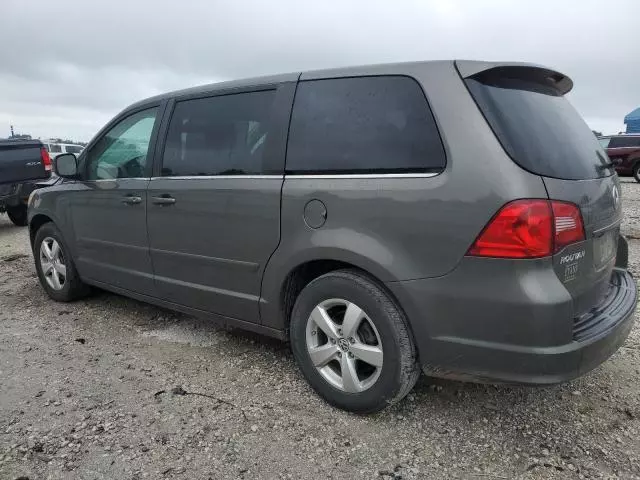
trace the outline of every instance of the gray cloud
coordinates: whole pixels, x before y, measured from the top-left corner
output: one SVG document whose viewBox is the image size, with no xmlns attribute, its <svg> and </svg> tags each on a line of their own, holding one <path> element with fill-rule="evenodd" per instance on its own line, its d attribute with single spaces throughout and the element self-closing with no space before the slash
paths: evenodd
<svg viewBox="0 0 640 480">
<path fill-rule="evenodd" d="M 640 2 L 633 0 L 531 1 L 483 0 L 330 1 L 309 2 L 289 0 L 260 1 L 122 0 L 99 1 L 71 0 L 3 0 L 0 23 L 0 136 L 7 134 L 9 122 L 19 130 L 39 136 L 76 137 L 87 141 L 108 119 L 128 104 L 159 92 L 226 79 L 315 68 L 409 60 L 455 58 L 531 61 L 553 67 L 572 77 L 576 85 L 569 98 L 594 129 L 610 132 L 622 129 L 622 117 L 640 104 L 640 45 L 637 40 L 637 23 L 640 16 Z"/>
</svg>

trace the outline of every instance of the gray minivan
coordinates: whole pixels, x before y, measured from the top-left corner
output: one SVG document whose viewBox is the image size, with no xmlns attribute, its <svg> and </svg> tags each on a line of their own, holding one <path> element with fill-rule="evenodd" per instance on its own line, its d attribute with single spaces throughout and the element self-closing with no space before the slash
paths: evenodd
<svg viewBox="0 0 640 480">
<path fill-rule="evenodd" d="M 210 85 L 157 96 L 132 105 L 110 122 L 77 158 L 61 154 L 54 163 L 60 182 L 34 192 L 29 201 L 30 236 L 40 283 L 53 300 L 70 301 L 88 293 L 91 286 L 290 341 L 297 364 L 313 388 L 331 404 L 355 412 L 374 412 L 401 399 L 412 389 L 421 370 L 432 376 L 479 381 L 545 384 L 569 380 L 596 367 L 620 347 L 632 327 L 637 296 L 636 284 L 627 270 L 627 245 L 619 230 L 622 215 L 619 180 L 595 136 L 564 97 L 573 85 L 567 76 L 541 66 L 467 61 L 435 61 L 314 71 Z"/>
</svg>

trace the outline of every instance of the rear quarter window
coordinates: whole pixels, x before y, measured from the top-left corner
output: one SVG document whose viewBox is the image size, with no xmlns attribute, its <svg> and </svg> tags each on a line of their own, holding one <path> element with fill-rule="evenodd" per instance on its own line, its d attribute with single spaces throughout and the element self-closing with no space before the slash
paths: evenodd
<svg viewBox="0 0 640 480">
<path fill-rule="evenodd" d="M 301 174 L 407 173 L 440 172 L 445 166 L 445 152 L 432 114 L 420 85 L 412 78 L 400 76 L 379 76 L 301 81 L 297 88 L 291 122 L 286 164 L 287 172 Z"/>
</svg>

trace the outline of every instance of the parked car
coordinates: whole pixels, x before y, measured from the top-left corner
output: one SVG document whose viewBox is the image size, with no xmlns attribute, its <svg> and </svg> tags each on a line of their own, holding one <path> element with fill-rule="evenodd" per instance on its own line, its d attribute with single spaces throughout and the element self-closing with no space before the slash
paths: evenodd
<svg viewBox="0 0 640 480">
<path fill-rule="evenodd" d="M 114 118 L 78 156 L 60 155 L 55 162 L 61 182 L 32 194 L 29 213 L 30 235 L 40 283 L 54 301 L 71 301 L 89 293 L 89 285 L 290 341 L 299 368 L 315 390 L 331 404 L 355 412 L 373 412 L 400 400 L 412 389 L 421 369 L 429 375 L 456 379 L 544 384 L 566 381 L 593 369 L 619 348 L 632 327 L 638 291 L 627 267 L 626 243 L 619 230 L 622 215 L 619 180 L 597 139 L 564 97 L 573 81 L 559 72 L 525 64 L 438 61 L 316 71 L 210 85 L 161 95 L 134 104 Z"/>
<path fill-rule="evenodd" d="M 27 226 L 27 201 L 30 194 L 36 187 L 37 181 L 49 178 L 51 170 L 51 161 L 41 142 L 36 140 L 0 140 L 0 213 L 6 213 L 12 222 L 18 226 Z"/>
<path fill-rule="evenodd" d="M 45 142 L 44 145 L 53 160 L 59 155 L 65 153 L 72 153 L 78 156 L 82 151 L 84 147 L 81 145 L 72 144 L 68 144 L 53 142 Z"/>
<path fill-rule="evenodd" d="M 637 182 L 640 182 L 640 134 L 619 134 L 600 138 L 600 142 L 606 150 L 608 156 L 615 164 L 615 169 L 618 174 L 624 176 L 633 176 Z"/>
</svg>

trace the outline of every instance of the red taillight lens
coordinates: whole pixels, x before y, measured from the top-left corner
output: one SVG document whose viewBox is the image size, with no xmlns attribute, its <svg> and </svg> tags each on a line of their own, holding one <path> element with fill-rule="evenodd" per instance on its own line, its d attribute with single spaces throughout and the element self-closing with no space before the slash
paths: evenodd
<svg viewBox="0 0 640 480">
<path fill-rule="evenodd" d="M 531 258 L 548 256 L 551 252 L 553 224 L 551 208 L 548 201 L 542 200 L 517 200 L 504 206 L 489 223 L 469 250 L 468 254 L 474 256 L 514 258 Z"/>
<path fill-rule="evenodd" d="M 579 208 L 575 205 L 570 203 L 533 199 L 513 201 L 504 206 L 488 224 L 468 251 L 468 255 L 475 256 L 509 258 L 537 258 L 551 255 L 567 245 L 584 239 L 584 232 L 581 214 Z"/>
<path fill-rule="evenodd" d="M 570 203 L 555 201 L 551 201 L 554 218 L 555 235 L 554 248 L 554 252 L 557 252 L 567 245 L 581 241 L 585 239 L 584 227 L 581 213 L 577 205 Z"/>
<path fill-rule="evenodd" d="M 43 146 L 40 151 L 42 163 L 46 171 L 50 172 L 52 169 L 52 164 L 51 159 L 48 152 L 47 151 Z"/>
</svg>

